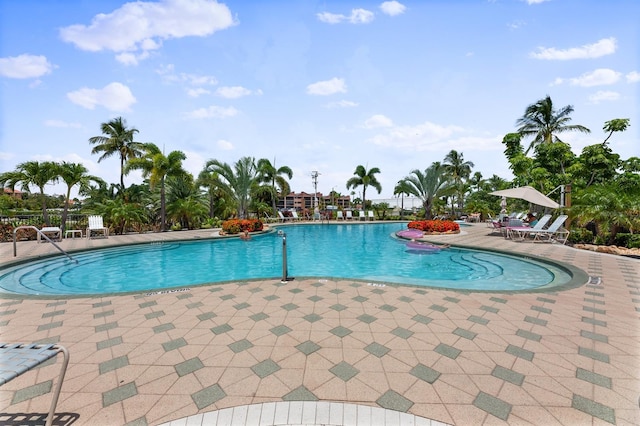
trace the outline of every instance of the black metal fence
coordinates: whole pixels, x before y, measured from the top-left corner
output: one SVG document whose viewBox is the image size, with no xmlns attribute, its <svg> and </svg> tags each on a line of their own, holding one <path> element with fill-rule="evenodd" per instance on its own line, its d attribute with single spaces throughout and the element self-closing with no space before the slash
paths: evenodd
<svg viewBox="0 0 640 426">
<path fill-rule="evenodd" d="M 45 225 L 45 221 L 42 215 L 22 215 L 0 216 L 0 224 L 6 226 L 8 225 L 14 227 L 28 225 L 35 226 L 39 228 Z M 80 229 L 86 229 L 88 222 L 88 215 L 84 214 L 68 214 L 64 228 L 65 230 Z M 55 213 L 53 214 L 49 214 L 49 226 L 55 226 L 62 227 L 62 215 Z"/>
</svg>

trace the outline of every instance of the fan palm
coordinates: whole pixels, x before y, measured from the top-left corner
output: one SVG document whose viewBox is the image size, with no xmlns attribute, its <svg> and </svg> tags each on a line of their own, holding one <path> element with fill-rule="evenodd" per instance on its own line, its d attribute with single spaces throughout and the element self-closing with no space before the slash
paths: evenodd
<svg viewBox="0 0 640 426">
<path fill-rule="evenodd" d="M 116 154 L 120 156 L 120 188 L 125 189 L 123 177 L 125 174 L 125 167 L 127 160 L 138 157 L 142 154 L 143 143 L 133 141 L 133 139 L 138 130 L 134 128 L 127 128 L 125 119 L 118 117 L 101 125 L 102 136 L 96 136 L 89 138 L 89 142 L 96 145 L 91 152 L 93 154 L 101 154 L 97 162 L 99 162 Z"/>
<path fill-rule="evenodd" d="M 40 191 L 43 219 L 46 225 L 50 226 L 50 221 L 47 209 L 44 188 L 47 184 L 57 182 L 59 178 L 59 169 L 57 164 L 53 162 L 48 162 L 28 161 L 17 165 L 14 171 L 7 172 L 0 174 L 0 186 L 7 186 L 13 190 L 17 184 L 21 184 L 21 189 L 26 192 L 29 192 L 29 185 L 36 185 Z"/>
<path fill-rule="evenodd" d="M 252 192 L 256 187 L 259 181 L 255 159 L 252 157 L 243 157 L 234 164 L 233 168 L 228 164 L 215 159 L 208 161 L 205 165 L 204 172 L 217 174 L 219 180 L 218 187 L 222 191 L 235 202 L 239 218 L 246 218 L 248 214 L 248 210 L 251 203 L 252 196 Z"/>
<path fill-rule="evenodd" d="M 519 126 L 518 131 L 523 137 L 534 136 L 534 138 L 525 152 L 526 155 L 534 146 L 543 143 L 547 143 L 561 141 L 555 134 L 571 131 L 577 131 L 585 133 L 590 133 L 589 129 L 581 125 L 573 125 L 567 124 L 572 120 L 569 116 L 574 110 L 573 106 L 567 105 L 559 110 L 555 110 L 550 96 L 548 96 L 527 107 L 524 116 L 518 119 L 516 123 Z"/>
<path fill-rule="evenodd" d="M 142 169 L 143 177 L 148 178 L 150 187 L 152 190 L 159 185 L 160 189 L 160 223 L 160 228 L 161 232 L 165 232 L 166 217 L 165 183 L 166 177 L 177 177 L 187 173 L 182 166 L 182 161 L 186 159 L 186 155 L 181 151 L 173 151 L 166 155 L 153 143 L 147 143 L 143 145 L 144 156 L 140 157 L 132 158 L 125 168 L 125 172 L 134 169 Z"/>
<path fill-rule="evenodd" d="M 370 186 L 376 189 L 379 194 L 382 190 L 381 185 L 375 176 L 377 174 L 381 172 L 379 168 L 375 167 L 368 170 L 362 165 L 358 165 L 354 172 L 355 177 L 349 179 L 346 184 L 346 189 L 355 188 L 362 185 L 362 208 L 366 209 L 366 189 Z"/>
<path fill-rule="evenodd" d="M 447 190 L 450 185 L 449 181 L 446 176 L 445 167 L 439 163 L 434 163 L 423 172 L 417 169 L 413 170 L 410 176 L 403 178 L 403 184 L 408 193 L 415 196 L 421 200 L 425 213 L 425 219 L 432 219 L 432 211 L 434 200 L 442 195 L 443 191 Z"/>
</svg>

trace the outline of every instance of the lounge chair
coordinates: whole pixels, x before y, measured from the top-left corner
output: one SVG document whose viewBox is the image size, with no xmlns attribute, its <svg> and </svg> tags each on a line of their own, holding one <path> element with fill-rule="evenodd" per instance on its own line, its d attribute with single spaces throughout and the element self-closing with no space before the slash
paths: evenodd
<svg viewBox="0 0 640 426">
<path fill-rule="evenodd" d="M 109 235 L 109 229 L 104 226 L 102 216 L 93 215 L 88 217 L 88 226 L 87 230 L 86 235 L 88 239 L 92 237 L 92 232 L 101 233 L 107 239 Z"/>
<path fill-rule="evenodd" d="M 362 221 L 366 221 L 366 219 L 365 212 L 361 210 L 360 212 L 359 210 L 359 220 Z"/>
<path fill-rule="evenodd" d="M 294 210 L 290 213 L 292 213 L 292 220 L 296 221 L 300 221 L 302 219 L 298 216 L 297 211 Z"/>
<path fill-rule="evenodd" d="M 342 211 L 337 211 L 337 215 L 336 220 L 344 220 L 344 216 Z"/>
<path fill-rule="evenodd" d="M 279 220 L 282 222 L 285 222 L 289 220 L 292 220 L 292 217 L 284 216 L 282 212 L 280 211 L 278 211 Z"/>
<path fill-rule="evenodd" d="M 561 229 L 569 215 L 562 215 L 557 217 L 551 225 L 546 229 L 542 229 L 536 230 L 532 229 L 529 231 L 519 231 L 522 232 L 526 235 L 526 234 L 533 235 L 534 237 L 533 241 L 544 241 L 551 242 L 555 240 L 559 241 L 564 235 L 563 244 L 565 244 L 569 233 L 566 229 Z"/>
<path fill-rule="evenodd" d="M 61 241 L 62 239 L 62 232 L 61 228 L 57 227 L 42 227 L 37 234 L 37 241 L 41 243 L 41 236 L 44 234 L 48 238 L 52 240 L 53 241 Z"/>
<path fill-rule="evenodd" d="M 542 230 L 551 218 L 551 214 L 547 214 L 540 218 L 536 224 L 532 227 L 516 226 L 512 227 L 510 226 L 506 227 L 507 238 L 516 238 L 524 241 L 527 232 L 530 236 L 532 232 Z"/>
<path fill-rule="evenodd" d="M 64 347 L 52 344 L 8 344 L 2 343 L 0 346 L 0 385 L 3 385 L 13 379 L 30 370 L 34 369 L 62 352 L 64 356 L 57 384 L 53 394 L 50 409 L 46 421 L 46 426 L 52 426 L 55 414 L 55 410 L 69 361 L 69 353 Z"/>
<path fill-rule="evenodd" d="M 374 212 L 371 210 L 367 212 L 367 216 L 368 220 L 373 221 L 374 219 Z"/>
<path fill-rule="evenodd" d="M 347 210 L 346 213 L 346 220 L 352 220 L 353 218 L 352 212 L 351 210 Z"/>
</svg>

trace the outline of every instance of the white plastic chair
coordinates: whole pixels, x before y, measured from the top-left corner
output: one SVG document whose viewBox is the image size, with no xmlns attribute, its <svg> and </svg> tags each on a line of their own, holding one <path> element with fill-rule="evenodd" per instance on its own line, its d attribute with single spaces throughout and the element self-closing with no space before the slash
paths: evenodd
<svg viewBox="0 0 640 426">
<path fill-rule="evenodd" d="M 92 237 L 92 232 L 101 233 L 107 239 L 109 235 L 109 229 L 104 226 L 102 216 L 93 215 L 88 217 L 88 226 L 86 235 L 88 239 Z"/>
<path fill-rule="evenodd" d="M 367 212 L 367 216 L 368 220 L 373 221 L 374 219 L 374 212 L 371 210 Z"/>
</svg>

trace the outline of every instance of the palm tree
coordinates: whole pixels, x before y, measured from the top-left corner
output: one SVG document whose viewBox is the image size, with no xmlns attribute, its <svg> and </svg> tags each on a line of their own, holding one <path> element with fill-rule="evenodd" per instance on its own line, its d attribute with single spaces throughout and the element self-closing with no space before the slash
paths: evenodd
<svg viewBox="0 0 640 426">
<path fill-rule="evenodd" d="M 362 208 L 366 209 L 366 193 L 367 187 L 371 186 L 376 189 L 379 194 L 382 189 L 381 185 L 376 178 L 375 175 L 381 172 L 379 168 L 375 167 L 372 168 L 367 171 L 365 167 L 361 165 L 358 165 L 354 172 L 355 177 L 349 179 L 346 184 L 346 189 L 355 188 L 361 186 L 363 187 L 362 192 Z"/>
<path fill-rule="evenodd" d="M 89 138 L 89 142 L 96 145 L 91 152 L 93 154 L 102 154 L 98 160 L 98 162 L 110 157 L 115 154 L 118 154 L 120 158 L 120 184 L 123 191 L 125 187 L 123 177 L 125 174 L 125 165 L 127 160 L 138 157 L 142 154 L 143 143 L 133 141 L 134 135 L 139 131 L 134 128 L 127 129 L 126 122 L 122 117 L 118 117 L 110 121 L 101 124 L 101 130 L 104 136 L 96 136 Z"/>
<path fill-rule="evenodd" d="M 474 167 L 474 163 L 470 161 L 464 161 L 463 154 L 452 149 L 446 156 L 443 162 L 445 170 L 453 179 L 456 189 L 456 196 L 459 209 L 463 210 L 464 206 L 464 197 L 465 185 L 463 185 L 463 179 L 468 179 L 471 173 L 471 169 Z"/>
<path fill-rule="evenodd" d="M 278 198 L 278 193 L 282 195 L 289 194 L 290 192 L 290 187 L 285 175 L 288 179 L 292 179 L 293 174 L 292 170 L 287 166 L 275 167 L 275 159 L 273 164 L 267 159 L 264 158 L 257 161 L 257 170 L 259 174 L 259 180 L 263 183 L 268 184 L 272 190 L 271 195 L 273 214 L 277 214 L 276 202 Z"/>
<path fill-rule="evenodd" d="M 590 133 L 589 129 L 580 125 L 571 125 L 567 124 L 572 120 L 569 116 L 574 110 L 573 105 L 568 105 L 562 108 L 558 112 L 554 109 L 552 101 L 548 94 L 546 97 L 527 107 L 524 116 L 518 119 L 516 123 L 519 127 L 517 132 L 524 137 L 529 136 L 534 136 L 534 138 L 525 152 L 526 155 L 533 147 L 539 144 L 560 141 L 556 134 L 569 131 L 579 131 L 585 133 Z"/>
<path fill-rule="evenodd" d="M 234 200 L 239 218 L 246 218 L 252 199 L 252 193 L 257 187 L 259 180 L 257 172 L 257 166 L 253 157 L 243 157 L 235 163 L 233 169 L 229 164 L 221 162 L 218 160 L 209 160 L 205 165 L 204 173 L 216 173 L 219 180 L 218 187 L 229 197 Z"/>
<path fill-rule="evenodd" d="M 0 186 L 8 186 L 12 191 L 19 182 L 23 191 L 29 192 L 29 186 L 34 185 L 38 187 L 40 192 L 42 212 L 44 221 L 47 226 L 51 225 L 47 210 L 44 188 L 47 184 L 57 182 L 59 178 L 58 171 L 58 164 L 49 161 L 45 162 L 29 161 L 17 165 L 14 171 L 7 172 L 0 174 Z"/>
<path fill-rule="evenodd" d="M 95 182 L 99 184 L 106 184 L 101 178 L 94 176 L 88 174 L 88 169 L 83 165 L 79 163 L 74 163 L 62 162 L 59 166 L 58 172 L 59 176 L 67 185 L 67 189 L 64 208 L 61 223 L 62 233 L 66 227 L 66 222 L 70 200 L 70 194 L 73 187 L 77 185 L 79 186 L 80 192 L 87 192 L 91 190 L 90 183 Z"/>
<path fill-rule="evenodd" d="M 410 195 L 411 193 L 409 187 L 409 186 L 406 180 L 399 180 L 394 188 L 394 190 L 393 194 L 396 195 L 400 195 L 401 197 L 401 201 L 400 218 L 402 221 L 404 209 L 404 196 L 406 195 Z"/>
<path fill-rule="evenodd" d="M 195 184 L 193 178 L 190 174 L 186 174 L 179 177 L 173 177 L 167 178 L 166 184 L 167 194 L 167 215 L 175 222 L 179 223 L 182 228 L 187 228 L 192 229 L 200 226 L 207 217 L 208 210 L 207 208 L 206 195 Z"/>
<path fill-rule="evenodd" d="M 414 195 L 422 201 L 426 219 L 432 219 L 433 200 L 437 198 L 448 188 L 449 184 L 445 171 L 445 167 L 439 163 L 434 163 L 423 172 L 417 169 L 413 170 L 410 176 L 405 177 L 403 180 L 405 187 L 409 194 Z"/>
<path fill-rule="evenodd" d="M 150 190 L 154 190 L 156 186 L 160 185 L 160 207 L 161 211 L 160 224 L 161 233 L 165 231 L 166 219 L 165 180 L 168 177 L 176 177 L 181 176 L 187 173 L 182 166 L 182 161 L 186 159 L 186 155 L 181 151 L 172 151 L 166 156 L 154 143 L 146 143 L 142 145 L 144 156 L 130 159 L 125 168 L 125 172 L 135 169 L 142 169 L 143 177 L 149 179 Z"/>
</svg>

